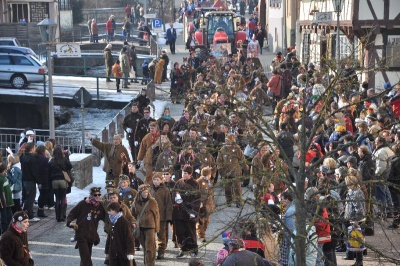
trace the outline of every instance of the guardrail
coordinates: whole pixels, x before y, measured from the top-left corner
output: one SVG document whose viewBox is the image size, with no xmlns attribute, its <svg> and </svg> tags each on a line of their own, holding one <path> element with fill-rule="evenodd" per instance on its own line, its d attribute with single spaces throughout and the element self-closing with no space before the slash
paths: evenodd
<svg viewBox="0 0 400 266">
<path fill-rule="evenodd" d="M 65 148 L 63 149 L 68 149 L 72 152 L 80 152 L 82 149 L 82 144 L 80 136 L 82 132 L 78 131 L 72 131 L 56 130 L 56 134 L 55 138 L 57 144 Z M 21 136 L 20 134 L 26 130 L 22 128 L 0 128 L 0 150 L 3 152 L 9 146 L 13 151 L 18 152 L 19 148 L 20 148 L 19 143 Z M 33 129 L 35 132 L 35 142 L 41 141 L 46 142 L 49 137 L 49 130 L 41 129 Z M 86 149 L 86 142 L 85 144 L 85 151 L 91 150 L 91 147 Z"/>
</svg>

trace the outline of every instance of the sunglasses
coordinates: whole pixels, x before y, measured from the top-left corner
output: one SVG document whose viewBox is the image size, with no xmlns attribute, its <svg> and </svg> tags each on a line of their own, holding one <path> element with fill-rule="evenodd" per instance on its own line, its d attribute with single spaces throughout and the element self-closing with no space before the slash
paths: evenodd
<svg viewBox="0 0 400 266">
<path fill-rule="evenodd" d="M 101 194 L 93 194 L 94 198 L 95 197 L 101 196 Z"/>
<path fill-rule="evenodd" d="M 170 175 L 170 173 L 163 173 L 163 175 Z"/>
</svg>

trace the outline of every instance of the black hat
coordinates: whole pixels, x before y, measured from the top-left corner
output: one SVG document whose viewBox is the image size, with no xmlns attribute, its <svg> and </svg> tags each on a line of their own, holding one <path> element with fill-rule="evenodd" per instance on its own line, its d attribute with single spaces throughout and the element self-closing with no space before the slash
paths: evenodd
<svg viewBox="0 0 400 266">
<path fill-rule="evenodd" d="M 90 189 L 90 194 L 92 195 L 96 193 L 101 193 L 101 187 L 93 187 L 91 188 Z"/>
<path fill-rule="evenodd" d="M 348 156 L 346 160 L 345 159 L 345 163 L 348 163 L 349 162 L 356 165 L 357 163 L 357 158 L 354 156 Z"/>
<path fill-rule="evenodd" d="M 17 212 L 13 215 L 12 222 L 15 223 L 18 221 L 21 222 L 24 220 L 29 219 L 29 217 L 25 211 L 19 211 Z"/>
<path fill-rule="evenodd" d="M 114 180 L 106 180 L 106 189 L 116 188 L 114 187 L 116 187 L 115 184 Z"/>
</svg>

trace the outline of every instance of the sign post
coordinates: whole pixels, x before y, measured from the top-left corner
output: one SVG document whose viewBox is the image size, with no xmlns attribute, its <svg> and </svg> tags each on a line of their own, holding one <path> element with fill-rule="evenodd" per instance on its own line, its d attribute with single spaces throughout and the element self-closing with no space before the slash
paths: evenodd
<svg viewBox="0 0 400 266">
<path fill-rule="evenodd" d="M 163 32 L 163 23 L 161 18 L 155 18 L 153 19 L 152 20 L 152 28 L 154 32 Z"/>
</svg>

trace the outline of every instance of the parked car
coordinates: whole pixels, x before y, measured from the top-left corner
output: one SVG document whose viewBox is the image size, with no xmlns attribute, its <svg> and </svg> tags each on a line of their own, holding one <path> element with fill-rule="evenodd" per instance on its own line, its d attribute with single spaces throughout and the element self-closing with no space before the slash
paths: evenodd
<svg viewBox="0 0 400 266">
<path fill-rule="evenodd" d="M 26 54 L 35 56 L 37 59 L 38 57 L 34 51 L 30 48 L 26 47 L 14 46 L 0 46 L 0 53 L 7 53 L 22 54 Z"/>
<path fill-rule="evenodd" d="M 0 37 L 0 46 L 21 46 L 17 38 L 11 37 Z"/>
<path fill-rule="evenodd" d="M 47 73 L 47 67 L 34 56 L 32 55 L 2 53 L 1 53 L 0 54 L 0 82 L 5 83 L 11 84 L 14 88 L 20 89 L 26 87 L 30 83 L 39 83 L 44 81 L 45 76 Z"/>
</svg>

